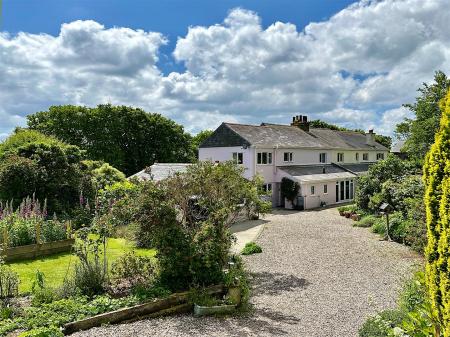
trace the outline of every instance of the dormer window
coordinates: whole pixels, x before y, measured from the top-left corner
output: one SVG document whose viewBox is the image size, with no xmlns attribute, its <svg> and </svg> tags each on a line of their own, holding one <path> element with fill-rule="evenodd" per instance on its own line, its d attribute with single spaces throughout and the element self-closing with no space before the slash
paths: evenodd
<svg viewBox="0 0 450 337">
<path fill-rule="evenodd" d="M 291 152 L 284 152 L 284 162 L 293 162 L 293 153 Z"/>
<path fill-rule="evenodd" d="M 376 156 L 377 160 L 384 160 L 384 153 L 377 153 L 377 158 Z"/>
<path fill-rule="evenodd" d="M 322 163 L 326 163 L 327 158 L 326 154 L 327 155 L 326 153 L 320 153 L 319 158 L 319 162 Z"/>
<path fill-rule="evenodd" d="M 363 153 L 363 161 L 368 161 L 369 159 L 369 154 L 367 153 Z"/>
<path fill-rule="evenodd" d="M 338 153 L 337 156 L 337 162 L 344 162 L 344 153 Z"/>
<path fill-rule="evenodd" d="M 355 156 L 356 161 L 358 162 L 359 160 L 359 153 L 356 153 Z"/>
</svg>

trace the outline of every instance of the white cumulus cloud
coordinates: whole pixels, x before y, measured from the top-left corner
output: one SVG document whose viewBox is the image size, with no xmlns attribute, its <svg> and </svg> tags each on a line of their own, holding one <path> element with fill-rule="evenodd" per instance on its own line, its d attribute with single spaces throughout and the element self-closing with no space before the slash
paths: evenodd
<svg viewBox="0 0 450 337">
<path fill-rule="evenodd" d="M 289 123 L 291 115 L 301 113 L 345 126 L 367 129 L 373 127 L 379 132 L 392 133 L 396 122 L 411 114 L 400 105 L 413 101 L 422 82 L 432 80 L 434 72 L 439 69 L 448 73 L 450 68 L 450 37 L 447 26 L 450 21 L 449 0 L 398 0 L 370 1 L 364 0 L 343 10 L 324 22 L 311 23 L 302 30 L 291 23 L 275 22 L 264 28 L 258 14 L 242 8 L 232 9 L 220 24 L 190 27 L 186 35 L 178 38 L 173 54 L 175 60 L 185 65 L 185 71 L 164 75 L 158 67 L 159 48 L 168 42 L 163 34 L 121 27 L 107 28 L 95 21 L 76 21 L 64 24 L 57 36 L 22 32 L 16 35 L 0 33 L 0 137 L 4 137 L 15 126 L 24 124 L 26 115 L 55 104 L 82 104 L 91 106 L 107 102 L 137 106 L 153 112 L 159 112 L 185 125 L 187 130 L 194 132 L 204 128 L 213 128 L 223 121 L 258 123 L 262 121 Z"/>
</svg>

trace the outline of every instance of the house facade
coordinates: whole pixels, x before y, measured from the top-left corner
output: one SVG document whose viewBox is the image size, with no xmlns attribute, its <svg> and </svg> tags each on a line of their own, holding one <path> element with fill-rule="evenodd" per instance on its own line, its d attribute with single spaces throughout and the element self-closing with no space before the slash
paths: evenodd
<svg viewBox="0 0 450 337">
<path fill-rule="evenodd" d="M 245 168 L 244 177 L 251 178 L 258 173 L 264 180 L 264 189 L 272 194 L 272 205 L 290 207 L 289 203 L 281 195 L 281 182 L 284 177 L 300 184 L 300 190 L 296 203 L 300 208 L 308 209 L 326 205 L 347 202 L 353 200 L 355 193 L 357 176 L 366 172 L 371 164 L 388 156 L 389 150 L 375 141 L 375 133 L 371 130 L 365 134 L 347 131 L 340 131 L 318 128 L 310 128 L 309 123 L 306 116 L 295 116 L 290 125 L 283 125 L 263 123 L 259 125 L 250 125 L 227 123 L 221 124 L 210 137 L 203 142 L 199 149 L 199 159 L 219 162 L 232 160 Z"/>
</svg>

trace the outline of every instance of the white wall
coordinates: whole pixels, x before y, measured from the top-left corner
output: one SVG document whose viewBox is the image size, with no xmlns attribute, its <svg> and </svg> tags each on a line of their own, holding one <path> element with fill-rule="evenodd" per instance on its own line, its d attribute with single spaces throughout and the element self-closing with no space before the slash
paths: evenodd
<svg viewBox="0 0 450 337">
<path fill-rule="evenodd" d="M 245 149 L 241 147 L 213 147 L 209 148 L 199 148 L 199 160 L 204 161 L 208 160 L 214 162 L 222 162 L 226 161 L 233 160 L 233 152 L 243 152 L 243 166 L 245 169 L 244 177 L 251 179 L 254 175 L 254 148 L 249 148 Z"/>
<path fill-rule="evenodd" d="M 388 151 L 360 150 L 332 150 L 310 149 L 276 149 L 276 164 L 277 166 L 300 165 L 309 165 L 320 164 L 320 153 L 326 153 L 326 163 L 329 164 L 332 162 L 337 163 L 337 153 L 344 153 L 344 164 L 371 162 L 375 162 L 377 153 L 384 153 L 386 158 L 388 154 Z M 284 152 L 293 152 L 293 162 L 284 162 Z M 368 161 L 363 160 L 363 153 L 368 153 L 369 155 Z M 356 160 L 356 153 L 359 153 L 359 161 Z"/>
</svg>

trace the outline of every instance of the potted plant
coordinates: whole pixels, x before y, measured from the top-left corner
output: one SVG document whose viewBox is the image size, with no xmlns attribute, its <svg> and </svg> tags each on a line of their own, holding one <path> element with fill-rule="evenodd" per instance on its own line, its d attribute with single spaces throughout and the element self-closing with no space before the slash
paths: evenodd
<svg viewBox="0 0 450 337">
<path fill-rule="evenodd" d="M 194 295 L 194 315 L 198 317 L 201 316 L 205 316 L 219 314 L 229 314 L 234 312 L 236 308 L 236 304 L 231 303 L 230 299 L 226 297 L 222 299 L 216 298 L 206 293 L 198 293 Z"/>
</svg>

